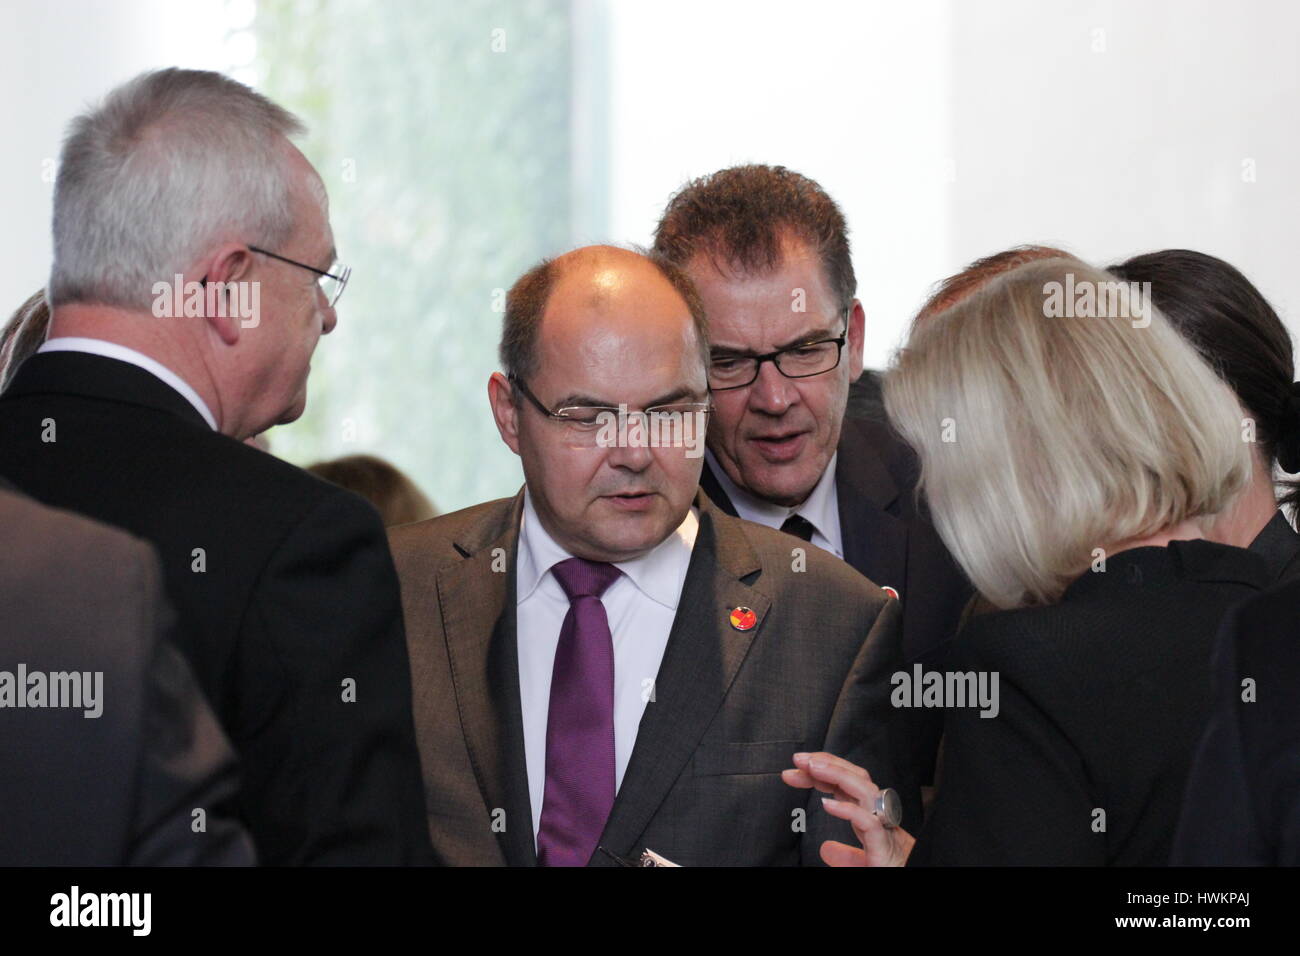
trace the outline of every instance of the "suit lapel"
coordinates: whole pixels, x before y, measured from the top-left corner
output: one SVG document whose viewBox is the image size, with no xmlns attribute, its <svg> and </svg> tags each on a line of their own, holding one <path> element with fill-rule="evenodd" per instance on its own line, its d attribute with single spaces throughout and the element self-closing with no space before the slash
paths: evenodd
<svg viewBox="0 0 1300 956">
<path fill-rule="evenodd" d="M 466 560 L 444 567 L 437 577 L 437 587 L 460 720 L 477 781 L 488 810 L 505 809 L 506 829 L 497 835 L 507 864 L 528 866 L 536 863 L 522 726 L 516 637 L 515 558 L 523 499 L 522 491 L 515 499 L 502 526 L 499 513 L 466 534 L 456 545 Z M 494 553 L 505 555 L 506 572 L 494 569 Z"/>
<path fill-rule="evenodd" d="M 745 536 L 742 524 L 718 513 L 705 496 L 696 496 L 700 525 L 676 615 L 655 682 L 654 699 L 646 706 L 631 758 L 600 844 L 621 857 L 631 855 L 642 833 L 684 769 L 726 695 L 755 637 L 761 632 L 770 604 L 769 596 L 742 580 L 761 570 L 761 564 Z M 758 621 L 751 629 L 740 631 L 730 625 L 729 613 L 738 606 L 753 609 Z M 596 866 L 609 863 L 599 852 L 591 860 Z"/>
<path fill-rule="evenodd" d="M 908 529 L 906 523 L 886 510 L 898 499 L 898 487 L 880 459 L 868 436 L 862 433 L 854 420 L 846 419 L 843 424 L 838 450 L 836 473 L 836 491 L 845 561 L 879 586 L 891 586 L 902 594 L 905 583 Z"/>
<path fill-rule="evenodd" d="M 870 434 L 854 419 L 846 418 L 842 424 L 836 469 L 836 492 L 845 561 L 876 584 L 891 586 L 901 593 L 905 582 L 908 529 L 906 523 L 887 511 L 900 495 L 897 485 L 879 457 Z M 701 473 L 701 488 L 718 508 L 729 516 L 738 517 L 737 511 L 707 461 Z"/>
<path fill-rule="evenodd" d="M 702 489 L 715 505 L 726 514 L 733 517 L 739 517 L 734 505 L 716 477 L 707 459 L 702 470 L 700 484 Z"/>
</svg>

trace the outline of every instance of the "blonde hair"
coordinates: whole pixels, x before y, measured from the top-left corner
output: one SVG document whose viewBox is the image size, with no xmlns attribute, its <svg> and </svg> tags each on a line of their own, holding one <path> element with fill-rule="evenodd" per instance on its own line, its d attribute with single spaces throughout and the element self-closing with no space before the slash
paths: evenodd
<svg viewBox="0 0 1300 956">
<path fill-rule="evenodd" d="M 1036 260 L 1007 272 L 950 309 L 916 324 L 883 381 L 888 415 L 922 461 L 921 483 L 940 536 L 979 592 L 1000 608 L 1052 603 L 1108 547 L 1195 519 L 1201 524 L 1230 504 L 1248 482 L 1250 457 L 1237 398 L 1148 300 L 1117 309 L 1114 295 L 1101 317 L 1059 311 L 1050 300 L 1055 291 L 1092 286 L 1101 305 L 1117 279 L 1076 259 Z"/>
</svg>

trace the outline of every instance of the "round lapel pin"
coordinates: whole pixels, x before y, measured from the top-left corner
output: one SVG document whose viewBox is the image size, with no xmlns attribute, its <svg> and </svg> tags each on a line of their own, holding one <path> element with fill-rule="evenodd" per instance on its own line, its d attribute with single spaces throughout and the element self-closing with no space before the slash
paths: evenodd
<svg viewBox="0 0 1300 956">
<path fill-rule="evenodd" d="M 882 586 L 881 589 L 892 598 L 896 600 L 900 599 L 899 592 L 891 586 Z"/>
<path fill-rule="evenodd" d="M 750 608 L 741 606 L 731 610 L 729 619 L 732 627 L 740 631 L 748 630 L 754 627 L 757 621 L 756 613 Z"/>
</svg>

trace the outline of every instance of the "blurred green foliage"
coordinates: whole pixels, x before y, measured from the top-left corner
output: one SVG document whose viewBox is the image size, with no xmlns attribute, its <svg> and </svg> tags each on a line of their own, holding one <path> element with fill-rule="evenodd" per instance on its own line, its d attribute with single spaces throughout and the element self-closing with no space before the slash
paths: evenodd
<svg viewBox="0 0 1300 956">
<path fill-rule="evenodd" d="M 486 380 L 495 368 L 504 289 L 537 259 L 566 250 L 571 236 L 570 168 L 571 36 L 569 0 L 260 0 L 254 25 L 261 91 L 300 116 L 311 130 L 300 146 L 325 179 L 340 262 L 354 268 L 334 333 L 322 340 L 313 361 L 307 414 L 299 421 L 270 431 L 273 452 L 298 464 L 360 452 L 378 454 L 405 470 L 444 512 L 515 492 L 523 479 L 517 460 L 499 440 L 487 403 Z"/>
</svg>

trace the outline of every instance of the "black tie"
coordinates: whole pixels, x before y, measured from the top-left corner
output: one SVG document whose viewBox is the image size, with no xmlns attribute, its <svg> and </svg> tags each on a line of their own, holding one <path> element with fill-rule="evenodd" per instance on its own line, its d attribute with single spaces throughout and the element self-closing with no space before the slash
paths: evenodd
<svg viewBox="0 0 1300 956">
<path fill-rule="evenodd" d="M 781 527 L 782 531 L 796 536 L 807 542 L 811 542 L 815 528 L 807 519 L 797 514 L 791 514 L 785 521 Z"/>
</svg>

